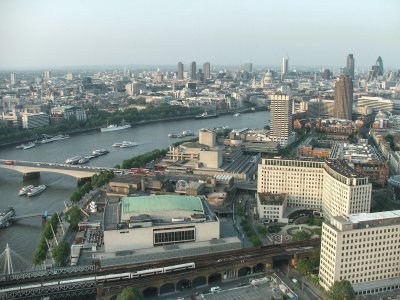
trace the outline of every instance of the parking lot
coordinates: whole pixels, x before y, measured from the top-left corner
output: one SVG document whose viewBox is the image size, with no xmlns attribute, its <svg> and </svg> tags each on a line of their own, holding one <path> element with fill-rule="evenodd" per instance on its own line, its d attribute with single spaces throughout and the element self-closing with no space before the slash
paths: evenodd
<svg viewBox="0 0 400 300">
<path fill-rule="evenodd" d="M 204 294 L 202 299 L 223 300 L 246 300 L 250 299 L 255 300 L 261 300 L 270 299 L 272 295 L 272 289 L 269 284 L 262 284 L 264 285 L 239 287 L 227 290 L 224 290 L 218 293 L 212 294 Z"/>
</svg>

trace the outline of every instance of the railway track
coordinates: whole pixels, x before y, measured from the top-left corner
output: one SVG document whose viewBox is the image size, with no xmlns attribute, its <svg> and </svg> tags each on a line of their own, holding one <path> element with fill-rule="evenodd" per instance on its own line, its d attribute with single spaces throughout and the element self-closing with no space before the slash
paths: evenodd
<svg viewBox="0 0 400 300">
<path fill-rule="evenodd" d="M 60 280 L 68 278 L 78 278 L 92 275 L 95 276 L 101 276 L 118 273 L 131 272 L 154 268 L 191 262 L 196 262 L 196 269 L 228 265 L 238 261 L 250 259 L 262 258 L 268 255 L 278 255 L 288 253 L 288 251 L 301 251 L 302 248 L 320 246 L 320 239 L 309 240 L 261 247 L 246 248 L 204 255 L 187 256 L 177 259 L 160 260 L 147 263 L 143 263 L 135 265 L 119 266 L 103 268 L 93 268 L 91 270 L 73 273 L 64 272 L 52 274 L 49 272 L 32 272 L 32 276 L 28 276 L 21 279 L 13 279 L 13 274 L 0 276 L 0 286 L 8 286 L 26 284 L 34 282 L 42 282 L 50 280 Z"/>
</svg>

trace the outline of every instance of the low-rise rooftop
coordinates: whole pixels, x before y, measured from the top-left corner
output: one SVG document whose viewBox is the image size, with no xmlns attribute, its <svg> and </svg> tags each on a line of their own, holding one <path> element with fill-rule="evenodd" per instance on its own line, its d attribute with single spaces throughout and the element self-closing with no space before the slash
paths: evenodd
<svg viewBox="0 0 400 300">
<path fill-rule="evenodd" d="M 267 192 L 269 193 L 259 193 L 258 196 L 259 194 L 260 203 L 263 205 L 281 205 L 285 202 L 287 198 L 287 194 L 283 193 L 271 193 Z"/>
</svg>

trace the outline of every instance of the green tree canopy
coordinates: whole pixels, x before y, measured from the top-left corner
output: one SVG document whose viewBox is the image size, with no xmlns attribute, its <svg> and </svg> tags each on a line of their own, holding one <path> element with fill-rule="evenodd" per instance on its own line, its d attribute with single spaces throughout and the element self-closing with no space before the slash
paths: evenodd
<svg viewBox="0 0 400 300">
<path fill-rule="evenodd" d="M 66 263 L 69 256 L 69 246 L 67 242 L 63 241 L 61 241 L 58 246 L 53 247 L 52 252 L 53 258 L 58 265 L 64 266 Z"/>
<path fill-rule="evenodd" d="M 313 266 L 312 267 L 312 263 L 309 259 L 305 258 L 300 258 L 296 265 L 296 267 L 297 271 L 303 275 L 309 274 L 312 270 Z"/>
<path fill-rule="evenodd" d="M 343 280 L 339 281 L 335 281 L 328 293 L 328 298 L 331 300 L 351 300 L 355 299 L 355 294 L 350 282 L 346 280 Z"/>
<path fill-rule="evenodd" d="M 306 240 L 311 238 L 311 235 L 307 232 L 303 230 L 301 231 L 296 232 L 293 236 L 293 240 L 297 241 Z"/>
<path fill-rule="evenodd" d="M 75 205 L 72 206 L 70 210 L 66 213 L 66 216 L 72 230 L 78 230 L 78 224 L 82 218 L 81 215 L 80 209 Z"/>
<path fill-rule="evenodd" d="M 117 300 L 141 300 L 143 299 L 143 295 L 137 290 L 131 287 L 130 287 L 123 289 L 121 293 L 117 296 Z"/>
</svg>

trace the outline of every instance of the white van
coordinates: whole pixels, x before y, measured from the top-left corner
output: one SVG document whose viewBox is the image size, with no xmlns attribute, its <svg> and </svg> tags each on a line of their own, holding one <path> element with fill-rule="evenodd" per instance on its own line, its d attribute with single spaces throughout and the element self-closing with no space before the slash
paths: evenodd
<svg viewBox="0 0 400 300">
<path fill-rule="evenodd" d="M 216 287 L 211 287 L 210 292 L 213 293 L 218 293 L 222 291 L 222 289 L 218 286 L 214 286 Z"/>
</svg>

